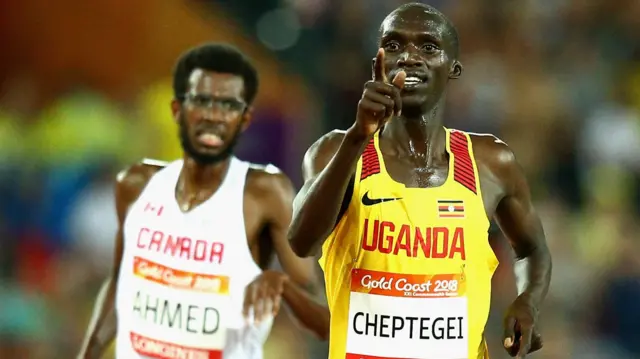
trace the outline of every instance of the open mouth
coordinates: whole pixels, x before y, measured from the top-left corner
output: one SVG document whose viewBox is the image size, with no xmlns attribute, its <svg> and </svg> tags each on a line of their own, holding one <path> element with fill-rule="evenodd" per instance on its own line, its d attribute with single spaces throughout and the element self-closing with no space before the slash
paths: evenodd
<svg viewBox="0 0 640 359">
<path fill-rule="evenodd" d="M 217 147 L 222 146 L 224 142 L 220 136 L 214 133 L 209 132 L 205 132 L 198 135 L 197 138 L 200 143 L 208 147 Z"/>
<path fill-rule="evenodd" d="M 415 75 L 411 75 L 407 74 L 407 76 L 405 79 L 405 86 L 412 87 L 420 85 L 426 83 L 427 81 L 426 77 Z"/>
</svg>

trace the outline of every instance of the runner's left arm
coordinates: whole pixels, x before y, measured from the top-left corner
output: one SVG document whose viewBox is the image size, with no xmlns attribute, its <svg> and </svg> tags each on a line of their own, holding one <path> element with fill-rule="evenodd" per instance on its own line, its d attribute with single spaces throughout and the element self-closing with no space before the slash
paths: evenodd
<svg viewBox="0 0 640 359">
<path fill-rule="evenodd" d="M 516 255 L 515 272 L 518 294 L 527 297 L 537 308 L 547 295 L 551 276 L 552 262 L 541 221 L 532 203 L 530 189 L 523 170 L 517 162 L 512 151 L 504 145 L 503 152 L 499 157 L 501 162 L 500 171 L 498 175 L 503 183 L 505 190 L 505 195 L 496 208 L 495 219 L 514 250 Z"/>
<path fill-rule="evenodd" d="M 496 209 L 495 218 L 501 229 L 509 241 L 516 255 L 516 262 L 514 266 L 518 296 L 514 302 L 508 308 L 504 318 L 504 346 L 511 356 L 523 357 L 528 353 L 538 350 L 542 347 L 542 342 L 536 325 L 538 313 L 541 304 L 548 292 L 552 268 L 552 262 L 541 221 L 532 204 L 530 189 L 523 170 L 517 162 L 513 153 L 504 143 L 496 143 L 500 147 L 500 153 L 494 157 L 497 165 L 497 177 L 502 183 L 504 191 L 504 196 L 500 201 Z"/>
<path fill-rule="evenodd" d="M 305 327 L 313 332 L 320 338 L 324 340 L 328 340 L 330 314 L 326 305 L 319 303 L 321 288 L 316 269 L 317 264 L 313 258 L 300 258 L 293 252 L 287 239 L 287 232 L 291 221 L 293 209 L 293 200 L 295 196 L 295 190 L 289 178 L 284 173 L 273 174 L 274 182 L 268 199 L 269 217 L 269 233 L 278 259 L 289 279 L 284 286 L 283 297 L 297 318 Z"/>
</svg>

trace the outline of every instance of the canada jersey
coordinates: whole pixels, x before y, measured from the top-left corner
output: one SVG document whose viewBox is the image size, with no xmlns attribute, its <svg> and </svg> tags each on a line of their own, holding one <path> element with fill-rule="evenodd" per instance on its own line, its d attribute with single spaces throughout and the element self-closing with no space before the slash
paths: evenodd
<svg viewBox="0 0 640 359">
<path fill-rule="evenodd" d="M 226 175 L 217 191 L 203 203 L 185 213 L 181 211 L 175 198 L 175 189 L 183 164 L 182 159 L 171 163 L 153 176 L 138 199 L 130 208 L 124 224 L 124 247 L 116 295 L 117 330 L 116 357 L 120 359 L 144 358 L 173 359 L 183 358 L 198 359 L 262 359 L 263 346 L 271 327 L 271 319 L 256 326 L 248 324 L 241 312 L 245 287 L 262 272 L 251 256 L 246 236 L 243 209 L 244 190 L 249 164 L 232 157 Z"/>
<path fill-rule="evenodd" d="M 477 169 L 469 136 L 464 132 L 446 129 L 446 149 L 449 155 L 449 173 L 443 186 L 428 188 L 409 188 L 393 180 L 386 171 L 377 133 L 365 149 L 357 165 L 353 194 L 348 209 L 323 246 L 320 262 L 327 285 L 327 297 L 331 314 L 330 359 L 381 359 L 392 358 L 415 359 L 488 359 L 483 333 L 490 308 L 491 278 L 498 262 L 488 242 L 489 223 L 483 204 Z"/>
</svg>

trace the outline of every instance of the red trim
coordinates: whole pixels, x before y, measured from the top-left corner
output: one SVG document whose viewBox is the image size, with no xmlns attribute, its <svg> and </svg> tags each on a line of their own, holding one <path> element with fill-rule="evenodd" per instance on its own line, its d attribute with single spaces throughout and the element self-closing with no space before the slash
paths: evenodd
<svg viewBox="0 0 640 359">
<path fill-rule="evenodd" d="M 464 133 L 457 131 L 452 131 L 450 135 L 450 148 L 454 158 L 454 180 L 464 186 L 475 194 L 477 194 L 476 181 L 476 177 L 470 155 L 468 140 Z"/>
<path fill-rule="evenodd" d="M 370 176 L 380 173 L 380 164 L 377 151 L 376 151 L 373 138 L 368 144 L 365 149 L 362 155 L 362 160 L 361 181 Z"/>
</svg>

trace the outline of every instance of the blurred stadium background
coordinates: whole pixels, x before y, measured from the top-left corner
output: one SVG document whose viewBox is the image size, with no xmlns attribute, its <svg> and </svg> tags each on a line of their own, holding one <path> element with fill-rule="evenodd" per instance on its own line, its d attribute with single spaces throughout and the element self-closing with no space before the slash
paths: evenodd
<svg viewBox="0 0 640 359">
<path fill-rule="evenodd" d="M 300 184 L 300 164 L 305 148 L 327 129 L 348 127 L 354 118 L 363 83 L 370 77 L 370 61 L 376 50 L 376 31 L 383 17 L 403 0 L 262 0 L 258 1 L 120 0 L 0 1 L 0 152 L 0 358 L 74 358 L 84 332 L 97 290 L 110 264 L 116 222 L 111 183 L 118 168 L 144 157 L 172 160 L 180 155 L 177 131 L 169 113 L 172 65 L 182 51 L 207 40 L 233 43 L 255 59 L 261 78 L 256 120 L 238 148 L 244 159 L 277 164 Z M 533 358 L 640 358 L 640 249 L 638 214 L 640 210 L 640 0 L 430 0 L 459 26 L 465 74 L 450 89 L 447 126 L 473 131 L 495 133 L 513 147 L 529 178 L 555 260 L 552 288 L 539 319 L 546 348 Z M 503 263 L 494 277 L 493 308 L 487 333 L 493 358 L 506 358 L 501 349 L 501 313 L 515 296 L 509 245 L 497 232 L 490 238 Z M 269 340 L 267 358 L 326 358 L 326 346 L 297 329 L 287 315 L 280 315 Z"/>
</svg>

